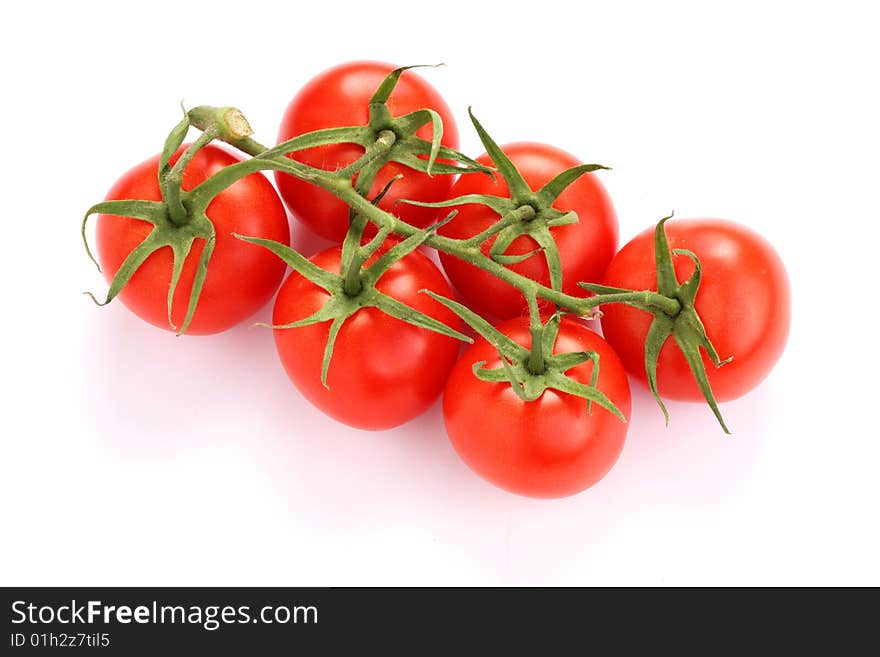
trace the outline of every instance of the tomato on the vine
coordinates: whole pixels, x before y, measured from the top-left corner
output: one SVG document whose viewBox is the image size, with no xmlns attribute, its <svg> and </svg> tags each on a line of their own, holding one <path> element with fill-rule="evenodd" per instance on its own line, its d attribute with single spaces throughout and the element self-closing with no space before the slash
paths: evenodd
<svg viewBox="0 0 880 657">
<path fill-rule="evenodd" d="M 216 242 L 196 310 L 187 334 L 211 334 L 226 330 L 246 319 L 268 302 L 282 280 L 286 266 L 272 254 L 236 239 L 232 233 L 240 233 L 290 244 L 290 230 L 286 212 L 271 183 L 261 173 L 254 173 L 237 181 L 217 195 L 207 208 L 207 216 L 215 226 Z M 171 248 L 162 248 L 151 254 L 135 272 L 119 295 L 124 304 L 144 320 L 167 330 L 174 330 L 183 323 L 204 241 L 196 240 L 185 262 L 175 294 L 172 309 L 173 326 L 168 325 L 167 298 L 173 267 Z M 154 227 L 147 222 L 133 218 L 100 214 L 97 220 L 96 236 L 98 259 L 109 283 L 128 256 L 150 233 Z M 162 200 L 157 173 L 159 159 L 157 155 L 126 172 L 113 186 L 107 196 L 107 200 L 136 199 L 154 201 Z M 182 188 L 188 191 L 222 169 L 241 160 L 218 147 L 209 145 L 200 150 L 187 165 L 182 178 Z M 183 145 L 170 160 L 172 166 L 187 147 Z"/>
<path fill-rule="evenodd" d="M 721 359 L 733 358 L 719 369 L 713 365 L 705 352 L 701 352 L 709 382 L 717 401 L 726 401 L 742 396 L 760 383 L 778 360 L 785 346 L 790 324 L 790 288 L 784 265 L 772 246 L 754 231 L 733 222 L 715 219 L 673 219 L 665 224 L 670 248 L 691 250 L 700 259 L 702 275 L 694 306 Z M 605 337 L 617 352 L 629 373 L 646 383 L 644 343 L 652 318 L 650 314 L 624 305 L 610 304 L 602 307 L 602 326 Z M 657 290 L 657 280 L 654 256 L 654 228 L 640 234 L 622 248 L 612 261 L 603 280 L 604 285 L 635 290 Z M 673 399 L 700 401 L 704 398 L 680 349 L 671 336 L 661 349 L 657 365 L 658 390 L 661 396 Z M 694 261 L 683 255 L 673 255 L 673 262 L 678 282 L 684 282 L 694 271 Z"/>
<path fill-rule="evenodd" d="M 486 361 L 485 368 L 501 367 L 500 355 L 485 339 L 479 338 L 463 354 L 451 372 L 444 392 L 443 411 L 447 432 L 456 451 L 468 466 L 490 482 L 511 492 L 534 497 L 560 497 L 575 494 L 597 483 L 615 463 L 622 449 L 628 425 L 594 402 L 588 415 L 586 401 L 578 396 L 548 388 L 535 401 L 523 401 L 507 382 L 487 382 L 477 378 L 472 369 L 475 362 Z M 576 319 L 563 317 L 553 353 L 593 351 L 599 354 L 599 372 L 596 387 L 607 396 L 628 420 L 631 409 L 629 384 L 621 363 L 611 347 L 597 334 Z M 528 316 L 502 322 L 497 328 L 520 345 L 527 347 L 531 344 Z M 567 371 L 567 375 L 579 383 L 590 385 L 593 365 L 588 361 Z"/>
<path fill-rule="evenodd" d="M 586 296 L 576 282 L 597 280 L 602 276 L 616 249 L 618 237 L 618 223 L 610 198 L 596 175 L 588 172 L 568 186 L 553 203 L 553 207 L 564 212 L 573 211 L 578 215 L 578 223 L 551 227 L 550 231 L 557 244 L 562 270 L 563 291 L 574 296 Z M 440 253 L 441 262 L 452 283 L 469 307 L 478 312 L 500 318 L 512 318 L 526 311 L 526 303 L 520 291 L 489 273 L 453 256 Z M 502 146 L 502 150 L 510 159 L 534 192 L 561 172 L 581 164 L 574 156 L 558 148 L 544 144 L 525 142 Z M 438 231 L 441 235 L 458 239 L 466 239 L 480 233 L 499 220 L 498 215 L 485 205 L 470 204 L 458 206 L 459 213 Z M 450 192 L 449 198 L 471 194 L 507 196 L 509 187 L 499 175 L 494 181 L 489 175 L 475 174 L 461 177 Z M 549 286 L 550 278 L 545 256 L 539 252 L 519 263 L 508 265 L 511 270 Z M 522 235 L 511 243 L 504 255 L 520 255 L 535 251 L 539 246 L 530 236 Z M 487 255 L 495 238 L 490 238 L 480 247 Z M 491 157 L 485 154 L 478 158 L 479 163 L 492 165 Z"/>
<path fill-rule="evenodd" d="M 397 67 L 379 62 L 358 61 L 340 65 L 323 72 L 308 82 L 295 96 L 285 111 L 278 137 L 279 143 L 308 132 L 327 128 L 364 125 L 368 123 L 370 99 L 382 81 Z M 378 172 L 368 196 L 373 199 L 398 173 L 404 176 L 393 184 L 379 204 L 381 208 L 416 226 L 425 227 L 435 219 L 436 210 L 397 203 L 401 198 L 429 202 L 446 199 L 453 182 L 451 175 L 429 175 L 390 161 Z M 309 183 L 279 172 L 276 181 L 283 200 L 294 215 L 317 234 L 338 242 L 345 236 L 349 223 L 349 207 L 332 194 Z M 451 148 L 458 148 L 458 131 L 451 111 L 437 91 L 420 76 L 409 69 L 402 74 L 387 103 L 392 116 L 396 117 L 423 109 L 433 109 L 441 116 L 444 130 L 441 144 Z M 326 170 L 338 170 L 353 162 L 363 154 L 363 147 L 345 143 L 316 147 L 296 152 L 290 156 L 302 163 Z M 420 137 L 430 141 L 432 133 L 430 123 L 416 133 Z"/>
<path fill-rule="evenodd" d="M 288 376 L 307 399 L 329 416 L 354 427 L 374 430 L 395 427 L 420 415 L 437 399 L 459 352 L 459 342 L 455 339 L 392 317 L 373 307 L 362 307 L 342 325 L 336 338 L 327 376 L 327 388 L 321 382 L 322 360 L 331 322 L 274 330 L 277 349 Z M 461 322 L 454 313 L 420 291 L 428 289 L 447 297 L 453 293 L 439 269 L 422 252 L 414 251 L 392 265 L 375 284 L 377 290 L 453 328 L 460 327 Z M 329 293 L 294 271 L 283 284 L 275 301 L 273 324 L 283 325 L 308 317 L 324 307 L 330 297 Z M 310 261 L 329 272 L 340 273 L 341 247 L 336 246 L 320 252 Z M 367 266 L 381 254 L 381 250 L 367 261 Z"/>
</svg>

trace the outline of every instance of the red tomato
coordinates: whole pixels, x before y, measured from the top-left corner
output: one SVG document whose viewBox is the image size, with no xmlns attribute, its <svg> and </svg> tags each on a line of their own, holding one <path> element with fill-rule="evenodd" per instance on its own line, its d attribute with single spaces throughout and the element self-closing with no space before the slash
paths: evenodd
<svg viewBox="0 0 880 657">
<path fill-rule="evenodd" d="M 286 109 L 278 137 L 279 143 L 308 132 L 326 128 L 363 125 L 368 124 L 370 99 L 386 76 L 397 67 L 379 62 L 351 62 L 334 67 L 315 77 L 300 90 Z M 376 196 L 395 175 L 404 174 L 403 178 L 395 182 L 378 206 L 421 228 L 435 220 L 436 210 L 396 203 L 400 199 L 438 201 L 446 198 L 454 180 L 448 175 L 431 176 L 392 162 L 385 165 L 376 177 L 369 196 Z M 316 233 L 338 242 L 342 241 L 348 228 L 349 207 L 343 202 L 316 186 L 280 172 L 275 177 L 282 198 L 294 215 Z M 458 149 L 458 131 L 450 109 L 434 88 L 412 71 L 406 71 L 401 76 L 387 104 L 392 116 L 396 117 L 422 109 L 433 109 L 441 115 L 444 127 L 442 145 Z M 327 170 L 334 170 L 350 164 L 363 154 L 363 148 L 354 144 L 339 144 L 312 148 L 290 155 L 300 162 Z M 419 130 L 418 136 L 430 141 L 432 130 L 430 124 Z"/>
<path fill-rule="evenodd" d="M 211 334 L 227 330 L 250 316 L 269 301 L 282 279 L 287 266 L 269 251 L 233 238 L 232 232 L 290 243 L 289 225 L 284 208 L 270 182 L 262 174 L 253 174 L 238 181 L 215 197 L 207 209 L 207 215 L 215 227 L 216 241 L 203 288 L 192 322 L 187 330 L 188 334 Z M 144 320 L 168 330 L 167 296 L 172 274 L 173 260 L 170 248 L 162 248 L 150 255 L 118 295 L 124 304 Z M 131 251 L 147 237 L 153 226 L 147 222 L 127 217 L 99 215 L 96 228 L 98 258 L 108 283 Z M 157 174 L 158 155 L 129 170 L 112 186 L 106 200 L 137 199 L 159 201 L 161 197 Z M 209 145 L 199 151 L 185 169 L 182 184 L 184 190 L 190 190 L 215 173 L 240 160 L 220 148 Z M 196 240 L 186 261 L 174 296 L 172 318 L 177 327 L 181 326 L 185 317 L 198 261 L 204 244 L 202 240 Z M 183 145 L 171 160 L 172 165 L 187 147 Z"/>
<path fill-rule="evenodd" d="M 580 281 L 594 281 L 600 279 L 615 252 L 618 238 L 618 224 L 611 200 L 595 174 L 587 173 L 573 183 L 558 198 L 552 207 L 562 211 L 576 211 L 579 223 L 550 228 L 558 247 L 563 275 L 563 290 L 570 295 L 585 296 L 584 290 L 575 284 Z M 502 318 L 510 318 L 523 314 L 527 306 L 522 294 L 513 287 L 488 273 L 452 256 L 440 253 L 441 262 L 453 285 L 469 307 L 480 313 Z M 555 147 L 536 143 L 516 143 L 501 147 L 532 189 L 536 191 L 562 171 L 581 164 L 575 157 Z M 498 220 L 499 216 L 486 206 L 473 204 L 459 207 L 459 214 L 439 230 L 440 234 L 454 238 L 464 239 L 480 233 Z M 487 175 L 471 174 L 460 177 L 450 193 L 450 198 L 472 193 L 504 196 L 508 194 L 507 183 L 498 175 L 495 182 Z M 544 255 L 539 253 L 519 263 L 508 266 L 514 271 L 549 286 L 549 272 Z M 529 236 L 521 236 L 512 243 L 505 253 L 512 255 L 525 254 L 538 248 L 538 244 Z M 482 251 L 488 255 L 493 239 L 483 244 Z M 484 164 L 491 164 L 489 156 L 485 154 L 477 159 Z"/>
<path fill-rule="evenodd" d="M 719 369 L 702 353 L 710 385 L 718 401 L 734 399 L 750 391 L 764 379 L 781 355 L 788 335 L 790 320 L 790 292 L 788 279 L 782 261 L 769 243 L 753 231 L 732 222 L 714 219 L 673 219 L 665 224 L 670 247 L 693 250 L 701 262 L 702 280 L 694 305 L 721 359 L 733 357 L 732 361 Z M 604 335 L 620 356 L 628 372 L 645 383 L 644 342 L 652 317 L 648 313 L 622 305 L 602 306 L 602 326 Z M 621 249 L 609 266 L 603 284 L 637 290 L 657 290 L 652 228 L 641 233 Z M 660 352 L 658 363 L 658 388 L 661 396 L 672 399 L 700 401 L 704 399 L 680 350 L 671 335 Z M 683 283 L 692 273 L 695 265 L 687 256 L 673 256 L 677 279 Z"/>
<path fill-rule="evenodd" d="M 363 307 L 345 322 L 338 332 L 327 378 L 329 389 L 321 383 L 322 358 L 331 322 L 274 331 L 278 353 L 289 377 L 306 398 L 328 415 L 350 426 L 374 430 L 395 427 L 420 415 L 436 400 L 458 355 L 459 341 L 389 316 L 374 307 Z M 452 296 L 451 289 L 440 271 L 424 254 L 415 251 L 394 264 L 375 284 L 378 290 L 454 328 L 461 325 L 458 316 L 419 290 L 428 289 L 445 296 Z M 277 325 L 290 323 L 307 317 L 323 307 L 330 295 L 294 271 L 281 287 L 275 303 L 273 323 Z M 327 271 L 340 272 L 341 247 L 332 247 L 313 256 L 310 260 Z"/>
<path fill-rule="evenodd" d="M 475 377 L 471 365 L 483 360 L 490 369 L 502 366 L 497 351 L 482 338 L 466 350 L 452 371 L 444 392 L 443 411 L 447 431 L 455 449 L 468 466 L 490 482 L 511 492 L 534 497 L 562 497 L 582 491 L 599 481 L 615 463 L 622 449 L 628 425 L 594 402 L 591 415 L 587 415 L 585 399 L 549 388 L 535 401 L 525 402 L 505 383 L 484 382 Z M 592 350 L 599 354 L 599 373 L 597 385 L 628 419 L 631 408 L 629 384 L 621 363 L 612 349 L 601 337 L 576 320 L 562 318 L 555 353 Z M 497 327 L 524 347 L 530 344 L 528 317 L 507 320 Z M 567 371 L 568 376 L 581 383 L 589 384 L 593 366 L 589 361 Z"/>
</svg>

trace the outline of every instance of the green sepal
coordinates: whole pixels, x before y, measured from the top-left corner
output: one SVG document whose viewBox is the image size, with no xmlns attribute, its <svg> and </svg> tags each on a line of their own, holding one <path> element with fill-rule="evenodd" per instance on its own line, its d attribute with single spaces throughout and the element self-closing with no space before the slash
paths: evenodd
<svg viewBox="0 0 880 657">
<path fill-rule="evenodd" d="M 416 68 L 433 68 L 443 66 L 443 64 L 421 64 L 419 65 L 411 65 L 397 68 L 390 72 L 376 90 L 370 100 L 370 105 L 378 104 L 385 105 L 389 99 L 397 84 L 401 75 L 408 70 Z"/>
<path fill-rule="evenodd" d="M 172 274 L 166 300 L 167 308 L 167 319 L 169 326 L 174 327 L 172 316 L 174 295 L 182 273 L 185 261 L 191 251 L 194 241 L 188 240 L 181 243 L 171 245 L 173 257 Z"/>
<path fill-rule="evenodd" d="M 252 237 L 233 233 L 233 237 L 243 241 L 261 246 L 272 252 L 292 268 L 308 280 L 326 291 L 333 293 L 339 284 L 340 277 L 316 265 L 288 245 L 269 239 Z"/>
<path fill-rule="evenodd" d="M 441 201 L 430 202 L 402 199 L 398 202 L 421 207 L 436 208 L 442 208 L 453 207 L 470 204 L 479 204 L 487 206 L 502 217 L 509 216 L 512 211 L 516 209 L 510 198 L 490 195 L 474 194 L 468 194 Z"/>
<path fill-rule="evenodd" d="M 275 324 L 259 322 L 254 325 L 278 330 L 309 326 L 315 324 L 333 320 L 337 315 L 337 311 L 334 307 L 332 298 L 319 309 L 319 310 L 305 318 L 284 324 Z"/>
<path fill-rule="evenodd" d="M 657 378 L 657 365 L 660 351 L 664 343 L 673 332 L 674 320 L 664 315 L 657 314 L 652 322 L 646 335 L 645 344 L 645 365 L 649 388 L 664 416 L 666 424 L 668 425 L 670 417 L 664 402 L 658 391 Z"/>
<path fill-rule="evenodd" d="M 554 355 L 561 367 L 566 370 L 589 361 L 598 362 L 595 352 L 583 351 L 585 352 L 572 352 Z M 590 384 L 595 386 L 595 380 Z"/>
<path fill-rule="evenodd" d="M 510 197 L 516 204 L 528 202 L 532 195 L 532 190 L 508 157 L 488 133 L 477 119 L 469 106 L 468 111 L 470 119 L 482 143 L 498 172 L 506 182 L 510 193 Z"/>
<path fill-rule="evenodd" d="M 137 269 L 154 251 L 164 245 L 160 236 L 154 230 L 128 254 L 112 280 L 104 301 L 98 301 L 94 294 L 90 292 L 85 293 L 99 306 L 107 305 L 115 298 Z"/>
<path fill-rule="evenodd" d="M 518 397 L 524 402 L 532 401 L 526 392 L 522 383 L 517 380 L 517 375 L 512 365 L 503 355 L 499 355 L 499 359 L 501 363 L 501 367 L 493 369 L 489 369 L 485 368 L 486 361 L 481 361 L 473 364 L 472 369 L 474 376 L 479 380 L 491 383 L 504 383 L 508 384 Z"/>
<path fill-rule="evenodd" d="M 454 312 L 467 324 L 497 350 L 503 356 L 516 361 L 528 356 L 528 350 L 521 346 L 501 332 L 485 319 L 462 304 L 425 288 L 422 292 L 427 294 Z"/>
<path fill-rule="evenodd" d="M 194 230 L 198 229 L 203 232 L 194 236 L 204 239 L 205 243 L 197 265 L 186 314 L 184 321 L 178 331 L 178 335 L 183 334 L 188 328 L 192 320 L 207 276 L 208 266 L 216 244 L 216 237 L 214 227 L 206 215 L 201 222 L 198 217 L 186 225 Z M 169 303 L 169 325 L 174 326 L 171 322 L 170 301 L 173 297 L 176 285 L 172 285 L 168 295 Z M 181 252 L 189 253 L 190 246 L 185 249 L 181 249 Z"/>
<path fill-rule="evenodd" d="M 731 434 L 723 419 L 711 389 L 699 349 L 701 343 L 693 340 L 691 336 L 685 335 L 680 331 L 674 331 L 673 335 L 676 343 L 684 356 L 693 374 L 697 384 L 725 433 Z M 716 363 L 716 367 L 721 365 Z"/>
<path fill-rule="evenodd" d="M 480 361 L 472 363 L 472 371 L 476 378 L 488 382 L 498 383 L 505 382 L 513 384 L 515 383 L 507 373 L 509 371 L 509 364 L 504 358 L 503 363 L 507 364 L 508 368 L 501 368 L 491 369 L 485 368 L 487 361 Z"/>
<path fill-rule="evenodd" d="M 512 363 L 502 355 L 500 354 L 501 370 L 511 387 L 520 399 L 525 402 L 531 401 L 537 397 L 532 398 L 526 388 L 526 381 L 522 381 L 518 380 L 518 376 Z M 481 372 L 491 371 L 484 368 Z"/>
<path fill-rule="evenodd" d="M 369 297 L 370 305 L 374 305 L 385 313 L 400 320 L 411 324 L 458 340 L 469 344 L 473 342 L 472 338 L 448 326 L 428 315 L 417 311 L 397 300 L 374 289 Z"/>
<path fill-rule="evenodd" d="M 544 222 L 547 227 L 552 227 L 576 224 L 579 220 L 577 213 L 573 211 L 563 212 L 551 208 L 545 211 L 544 216 L 546 217 Z"/>
<path fill-rule="evenodd" d="M 587 385 L 553 371 L 548 376 L 548 387 L 583 398 L 587 401 L 586 410 L 588 414 L 592 413 L 591 404 L 595 402 L 601 407 L 610 412 L 623 422 L 627 422 L 626 418 L 613 402 L 593 384 Z M 593 360 L 594 364 L 598 364 L 598 360 Z"/>
<path fill-rule="evenodd" d="M 436 174 L 451 175 L 482 172 L 484 170 L 479 168 L 458 166 L 442 162 L 433 162 L 429 170 L 428 165 L 428 161 L 419 157 L 413 152 L 401 147 L 396 146 L 392 149 L 389 160 L 402 164 L 411 169 L 431 175 Z M 404 141 L 403 146 L 412 142 Z"/>
<path fill-rule="evenodd" d="M 494 175 L 494 169 L 477 161 L 458 151 L 439 144 L 436 157 L 442 159 L 455 161 L 466 166 L 456 168 L 456 172 L 464 174 L 473 173 L 483 173 L 489 175 Z M 435 147 L 433 142 L 429 142 L 415 135 L 406 137 L 402 140 L 409 152 L 418 155 L 429 155 Z M 438 172 L 435 167 L 432 172 Z M 420 160 L 422 163 L 426 160 Z"/>
<path fill-rule="evenodd" d="M 678 288 L 678 294 L 682 297 L 688 299 L 694 299 L 699 288 L 702 274 L 701 264 L 695 253 L 687 249 L 676 249 L 672 250 L 672 255 L 683 255 L 691 260 L 694 264 L 695 268 L 693 274 L 683 283 Z"/>
<path fill-rule="evenodd" d="M 465 245 L 476 249 L 493 236 L 504 231 L 507 227 L 515 225 L 519 220 L 515 213 L 511 212 L 503 216 L 496 222 L 480 233 L 468 238 L 464 241 Z M 504 254 L 496 253 L 496 256 Z M 497 238 L 493 245 L 497 242 Z"/>
<path fill-rule="evenodd" d="M 673 298 L 678 292 L 679 284 L 675 272 L 671 254 L 665 229 L 665 224 L 674 214 L 670 214 L 659 221 L 655 228 L 654 234 L 655 262 L 657 281 L 657 290 L 659 294 Z"/>
<path fill-rule="evenodd" d="M 342 127 L 322 129 L 292 138 L 262 152 L 255 157 L 259 159 L 271 159 L 279 155 L 284 155 L 311 148 L 321 146 L 345 143 L 357 144 L 365 147 L 371 142 L 372 131 L 363 125 L 353 127 Z"/>
<path fill-rule="evenodd" d="M 584 175 L 599 170 L 610 170 L 610 167 L 598 164 L 582 164 L 563 171 L 548 182 L 537 191 L 535 195 L 539 203 L 543 205 L 549 206 L 553 204 L 564 190 L 579 178 Z"/>
<path fill-rule="evenodd" d="M 538 248 L 523 254 L 505 254 L 506 250 L 510 247 L 513 242 L 524 234 L 519 225 L 514 224 L 505 227 L 499 232 L 497 237 L 489 249 L 489 256 L 495 261 L 505 265 L 516 264 L 544 251 L 544 247 L 539 245 Z"/>
<path fill-rule="evenodd" d="M 415 131 L 430 121 L 432 128 L 432 138 L 430 142 L 429 156 L 427 162 L 425 171 L 429 176 L 433 174 L 433 167 L 438 156 L 444 131 L 442 119 L 436 111 L 431 109 L 421 109 L 393 120 L 392 125 L 403 134 L 415 136 Z"/>
<path fill-rule="evenodd" d="M 327 381 L 328 374 L 336 339 L 340 330 L 344 323 L 351 314 L 337 315 L 332 321 L 328 332 L 328 336 L 322 357 L 322 365 L 320 379 L 323 386 L 328 390 L 330 387 Z"/>
<path fill-rule="evenodd" d="M 359 252 L 363 254 L 363 260 L 366 261 L 382 246 L 391 234 L 390 228 L 386 226 L 379 229 L 374 237 L 359 249 Z"/>
<path fill-rule="evenodd" d="M 544 251 L 544 248 L 538 248 L 523 254 L 513 255 L 502 255 L 496 254 L 489 256 L 497 263 L 507 266 L 520 263 Z"/>
</svg>

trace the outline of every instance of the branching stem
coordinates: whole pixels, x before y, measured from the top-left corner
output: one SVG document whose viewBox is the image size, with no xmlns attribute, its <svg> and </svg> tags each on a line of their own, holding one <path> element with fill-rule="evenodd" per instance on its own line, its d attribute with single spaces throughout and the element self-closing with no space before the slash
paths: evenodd
<svg viewBox="0 0 880 657">
<path fill-rule="evenodd" d="M 350 177 L 312 167 L 283 156 L 272 154 L 265 158 L 260 155 L 269 149 L 250 139 L 248 152 L 253 158 L 224 168 L 193 191 L 193 202 L 205 207 L 213 197 L 238 179 L 260 170 L 278 170 L 310 182 L 328 191 L 379 227 L 385 228 L 402 237 L 410 237 L 421 230 L 377 207 L 354 189 Z M 495 261 L 465 241 L 435 234 L 424 241 L 427 246 L 456 257 L 486 271 L 516 288 L 526 296 L 534 295 L 578 315 L 591 316 L 595 308 L 608 301 L 602 296 L 576 297 L 544 285 L 522 275 Z M 628 300 L 635 306 L 639 295 L 643 301 L 663 308 L 664 312 L 674 315 L 677 311 L 677 302 L 653 291 L 634 292 Z"/>
<path fill-rule="evenodd" d="M 169 217 L 174 224 L 180 226 L 189 222 L 190 216 L 182 200 L 183 191 L 182 186 L 183 172 L 196 153 L 213 140 L 219 136 L 220 130 L 217 124 L 210 124 L 194 143 L 190 145 L 176 162 L 168 174 L 165 181 L 165 201 L 168 207 Z"/>
</svg>

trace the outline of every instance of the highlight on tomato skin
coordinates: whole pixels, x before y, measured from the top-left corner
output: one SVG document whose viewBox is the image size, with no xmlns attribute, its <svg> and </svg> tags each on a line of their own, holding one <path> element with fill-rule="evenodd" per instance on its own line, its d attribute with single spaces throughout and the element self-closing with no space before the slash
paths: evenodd
<svg viewBox="0 0 880 657">
<path fill-rule="evenodd" d="M 478 475 L 500 488 L 521 495 L 540 498 L 556 498 L 576 494 L 598 483 L 615 464 L 622 450 L 629 425 L 594 403 L 588 415 L 585 399 L 548 388 L 536 401 L 525 402 L 505 383 L 491 383 L 477 379 L 472 370 L 474 362 L 486 361 L 486 368 L 501 367 L 498 351 L 483 339 L 479 339 L 466 349 L 451 372 L 444 391 L 443 414 L 447 433 L 458 455 Z M 563 317 L 554 352 L 596 351 L 599 355 L 598 389 L 606 394 L 628 420 L 632 414 L 629 384 L 621 362 L 608 343 L 576 319 Z M 500 323 L 497 328 L 523 346 L 530 345 L 529 317 L 519 317 Z M 593 363 L 587 362 L 566 372 L 576 380 L 589 385 Z"/>
<path fill-rule="evenodd" d="M 722 219 L 676 219 L 664 224 L 671 249 L 691 249 L 701 261 L 702 276 L 695 307 L 721 359 L 732 357 L 732 361 L 717 369 L 702 351 L 709 382 L 717 401 L 733 400 L 749 392 L 765 379 L 783 353 L 789 332 L 791 317 L 791 297 L 789 281 L 783 262 L 770 243 L 750 228 Z M 645 338 L 652 319 L 649 314 L 623 305 L 603 305 L 601 322 L 604 336 L 618 353 L 628 373 L 647 385 L 644 357 Z M 641 233 L 624 246 L 613 259 L 602 282 L 606 286 L 657 290 L 652 227 Z M 704 398 L 684 357 L 671 336 L 661 349 L 657 369 L 658 385 L 661 398 L 703 402 Z M 682 255 L 673 255 L 676 276 L 681 283 L 694 271 L 693 261 Z"/>
<path fill-rule="evenodd" d="M 216 240 L 205 281 L 192 322 L 186 331 L 187 335 L 208 335 L 228 330 L 250 317 L 269 301 L 281 283 L 287 266 L 270 253 L 234 238 L 232 233 L 241 233 L 274 240 L 286 244 L 290 244 L 290 226 L 284 207 L 269 180 L 259 172 L 242 178 L 221 192 L 208 206 L 207 215 L 215 226 Z M 197 240 L 186 260 L 174 297 L 172 316 L 174 326 L 168 325 L 167 298 L 173 267 L 171 248 L 162 248 L 151 254 L 137 270 L 118 295 L 121 301 L 140 318 L 162 329 L 175 331 L 183 324 L 203 243 Z M 97 216 L 96 229 L 97 256 L 105 277 L 109 284 L 125 259 L 150 233 L 153 227 L 149 223 L 130 217 L 102 215 Z M 120 177 L 108 193 L 106 200 L 138 199 L 156 201 L 162 200 L 157 175 L 159 156 L 157 155 L 132 168 Z M 209 145 L 202 148 L 188 164 L 183 174 L 182 187 L 188 191 L 219 171 L 241 160 L 220 147 Z M 172 166 L 188 145 L 184 144 L 171 159 Z"/>
<path fill-rule="evenodd" d="M 398 67 L 390 64 L 372 61 L 355 61 L 338 65 L 319 74 L 304 85 L 292 99 L 284 114 L 278 136 L 279 143 L 308 132 L 327 128 L 366 125 L 369 117 L 369 101 L 386 76 Z M 429 175 L 390 161 L 381 168 L 367 196 L 373 199 L 396 175 L 403 174 L 391 187 L 378 206 L 418 227 L 426 227 L 435 220 L 436 213 L 433 209 L 398 203 L 402 199 L 432 202 L 446 199 L 455 179 L 449 175 Z M 276 181 L 281 197 L 294 216 L 318 235 L 340 243 L 343 239 L 349 226 L 349 207 L 324 189 L 278 171 Z M 459 145 L 459 136 L 453 113 L 437 90 L 415 71 L 407 70 L 401 76 L 387 103 L 393 117 L 428 108 L 435 110 L 441 117 L 443 124 L 442 145 L 456 149 Z M 330 171 L 344 168 L 363 154 L 363 148 L 355 144 L 334 144 L 299 151 L 291 155 L 299 162 Z M 416 133 L 419 137 L 431 140 L 431 125 L 425 125 Z"/>
<path fill-rule="evenodd" d="M 329 333 L 329 322 L 274 330 L 277 351 L 290 380 L 309 401 L 327 415 L 352 427 L 368 430 L 389 429 L 408 422 L 424 412 L 437 400 L 459 353 L 459 340 L 399 320 L 374 307 L 362 307 L 342 325 L 336 339 L 325 388 L 321 381 L 322 358 Z M 461 328 L 460 318 L 420 290 L 428 289 L 445 296 L 453 295 L 451 289 L 437 266 L 420 251 L 413 251 L 394 264 L 375 284 L 378 290 L 453 328 Z M 327 292 L 294 271 L 282 285 L 275 302 L 272 324 L 282 325 L 308 317 L 324 306 L 329 298 Z M 341 246 L 323 250 L 309 260 L 328 271 L 340 273 Z M 368 260 L 368 265 L 383 252 L 383 248 Z"/>
<path fill-rule="evenodd" d="M 586 292 L 577 286 L 578 281 L 596 281 L 601 279 L 617 248 L 619 231 L 617 217 L 611 199 L 596 173 L 588 173 L 581 176 L 560 194 L 553 207 L 563 212 L 574 211 L 578 214 L 578 223 L 551 227 L 550 232 L 556 242 L 562 267 L 562 291 L 573 296 L 587 296 Z M 520 291 L 489 273 L 449 254 L 440 252 L 440 261 L 453 286 L 470 308 L 483 315 L 500 319 L 514 318 L 527 312 L 526 302 Z M 531 189 L 535 191 L 564 171 L 584 163 L 571 154 L 555 146 L 533 142 L 519 142 L 500 146 L 502 150 L 513 163 Z M 458 239 L 466 239 L 480 233 L 499 220 L 499 216 L 484 205 L 469 204 L 456 207 L 458 214 L 438 231 L 441 235 Z M 502 176 L 470 175 L 460 177 L 449 193 L 449 198 L 471 194 L 507 196 L 510 192 Z M 546 259 L 541 252 L 508 267 L 513 271 L 549 286 L 550 280 Z M 508 255 L 522 255 L 536 250 L 539 246 L 530 236 L 519 236 L 504 253 Z M 482 164 L 493 165 L 490 156 L 484 153 L 476 160 Z M 495 238 L 490 238 L 480 249 L 487 255 Z"/>
</svg>

